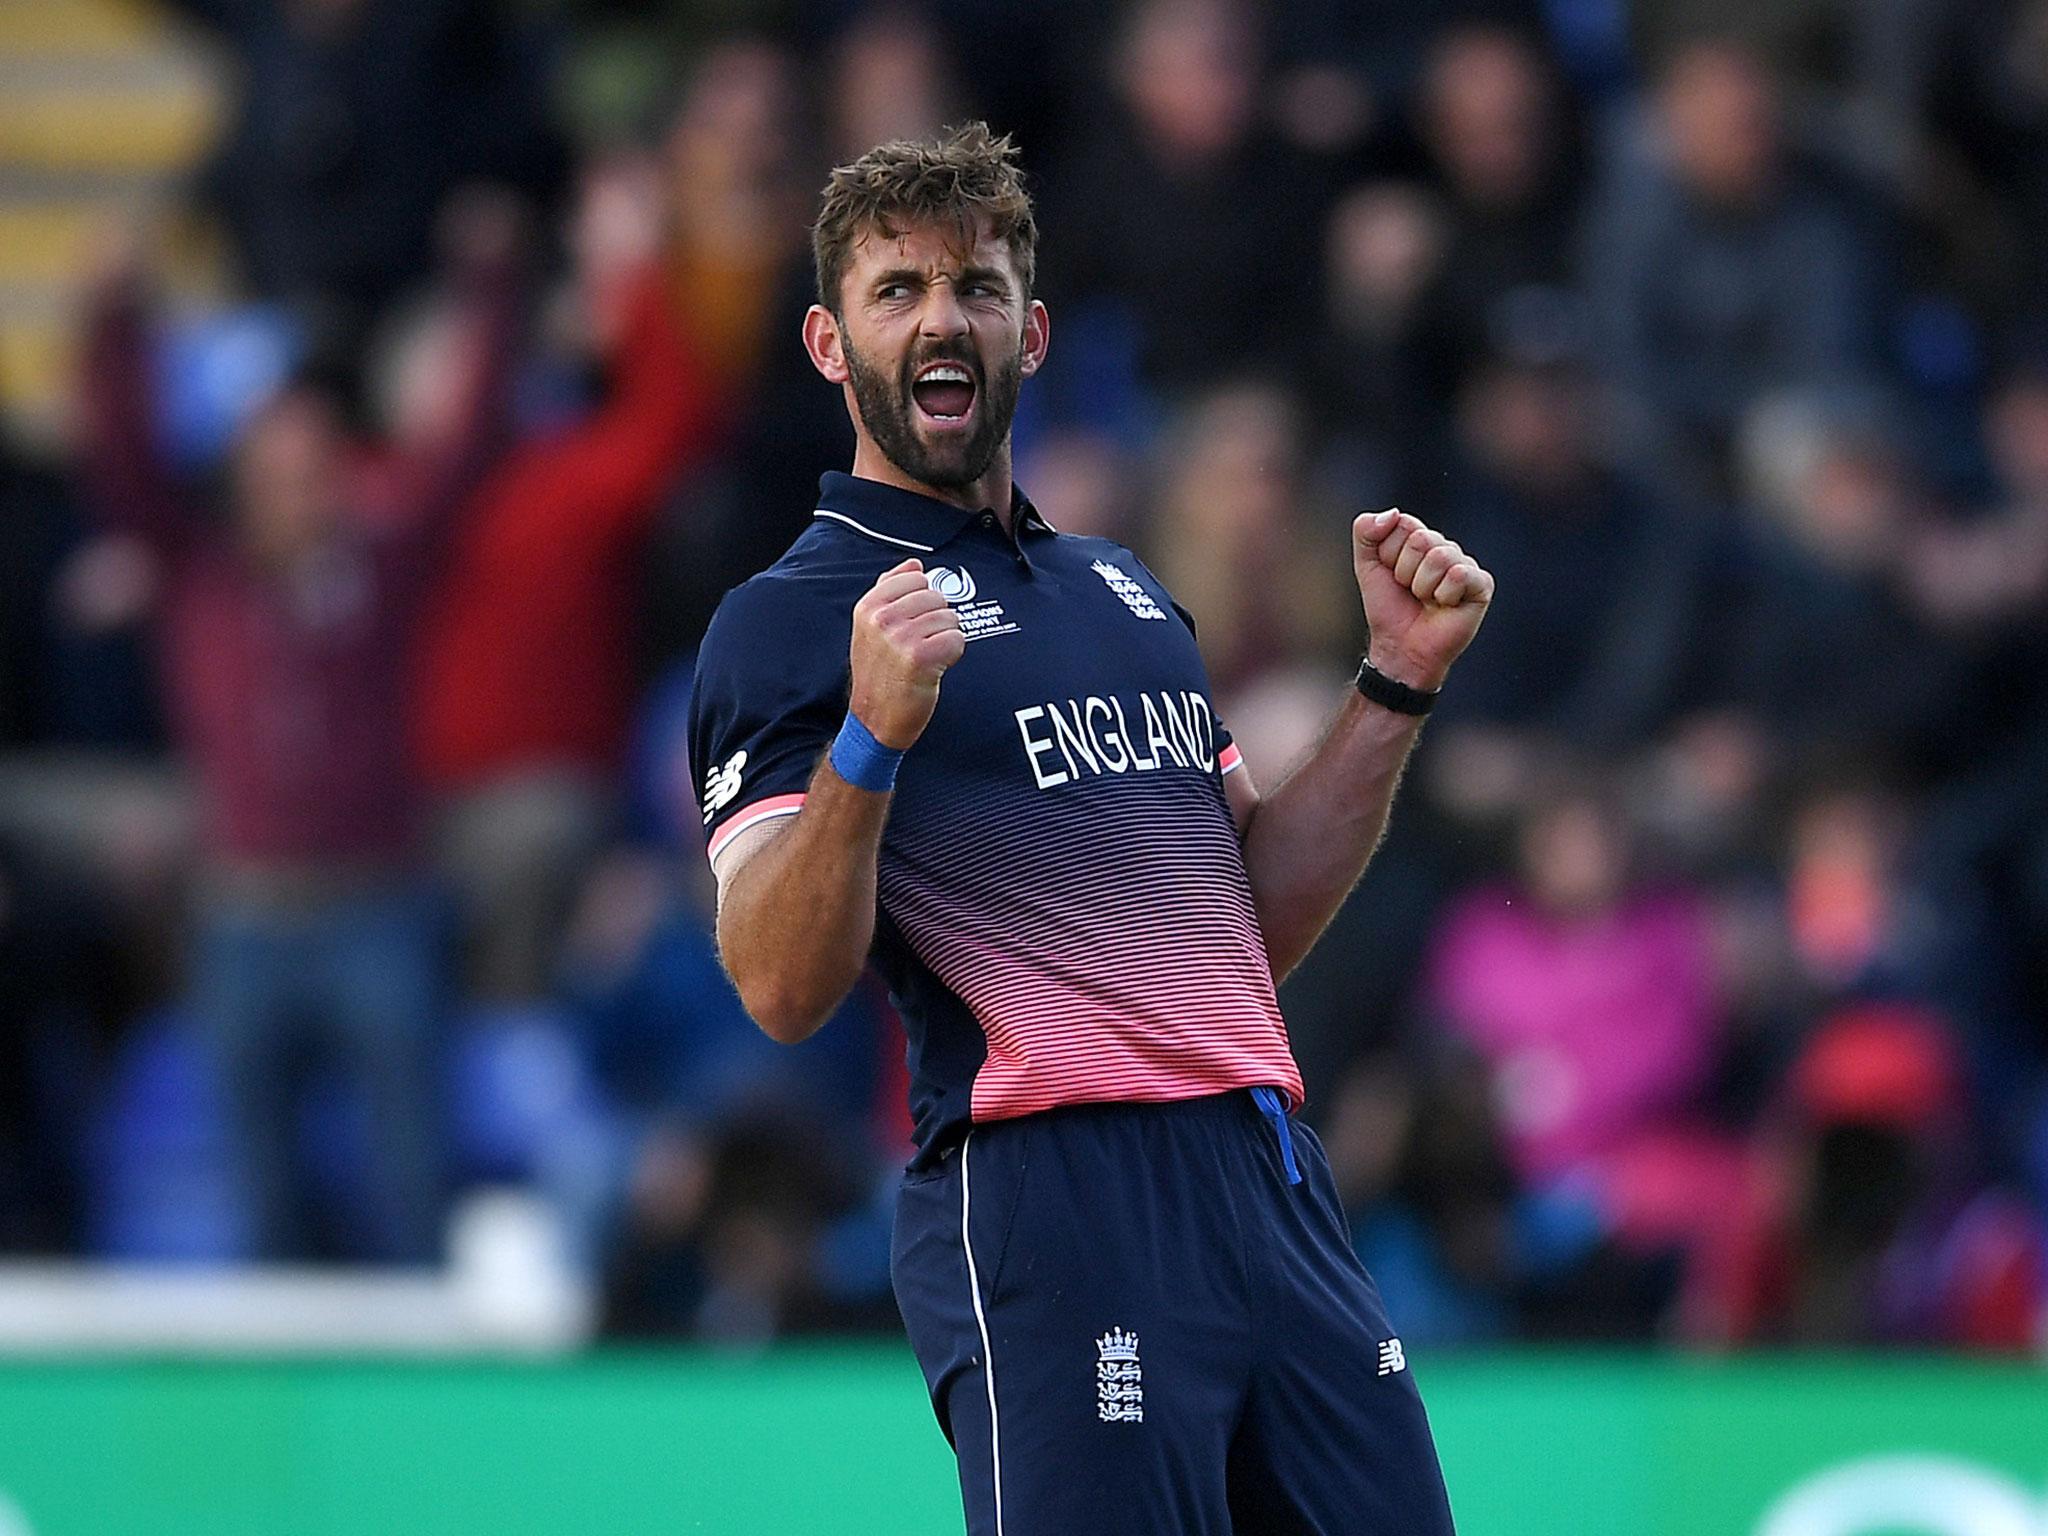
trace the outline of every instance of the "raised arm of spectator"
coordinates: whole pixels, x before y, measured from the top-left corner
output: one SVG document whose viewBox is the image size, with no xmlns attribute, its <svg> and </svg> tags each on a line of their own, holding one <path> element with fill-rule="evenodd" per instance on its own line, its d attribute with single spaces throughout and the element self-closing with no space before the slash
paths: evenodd
<svg viewBox="0 0 2048 1536">
<path fill-rule="evenodd" d="M 591 540 L 604 543 L 631 536 L 640 528 L 681 466 L 706 451 L 719 424 L 711 381 L 677 322 L 661 270 L 650 267 L 635 275 L 627 296 L 612 357 L 606 402 L 589 418 L 540 451 L 527 471 L 558 486 L 561 514 Z"/>
<path fill-rule="evenodd" d="M 411 492 L 401 525 L 411 534 L 411 552 L 428 561 L 438 555 L 459 512 L 505 445 L 509 400 L 524 307 L 523 219 L 515 201 L 492 194 L 465 200 L 450 212 L 449 245 L 464 362 L 457 375 L 458 404 L 447 416 L 447 426 L 420 446 L 403 470 Z"/>
<path fill-rule="evenodd" d="M 80 415 L 85 438 L 84 479 L 93 510 L 105 528 L 143 538 L 160 547 L 180 542 L 192 528 L 191 511 L 163 458 L 156 439 L 149 319 L 143 281 L 132 259 L 111 260 L 90 294 L 81 369 Z"/>
</svg>

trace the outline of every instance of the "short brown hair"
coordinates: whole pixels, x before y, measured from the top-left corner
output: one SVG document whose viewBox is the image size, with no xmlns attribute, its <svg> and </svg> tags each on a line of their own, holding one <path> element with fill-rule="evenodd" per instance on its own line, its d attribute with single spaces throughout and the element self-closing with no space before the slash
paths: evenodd
<svg viewBox="0 0 2048 1536">
<path fill-rule="evenodd" d="M 995 136 L 984 121 L 945 130 L 937 140 L 885 142 L 831 173 L 811 236 L 820 304 L 838 314 L 841 308 L 841 284 L 856 245 L 871 232 L 893 239 L 914 224 L 950 220 L 970 235 L 979 216 L 988 218 L 994 238 L 1008 243 L 1027 297 L 1033 289 L 1037 227 L 1019 163 L 1019 151 L 1008 135 Z"/>
</svg>

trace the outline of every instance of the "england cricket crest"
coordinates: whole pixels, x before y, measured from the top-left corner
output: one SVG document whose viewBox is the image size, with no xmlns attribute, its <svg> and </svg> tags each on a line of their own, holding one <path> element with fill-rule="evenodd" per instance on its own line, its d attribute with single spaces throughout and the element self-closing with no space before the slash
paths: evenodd
<svg viewBox="0 0 2048 1536">
<path fill-rule="evenodd" d="M 1144 1417 L 1142 1375 L 1137 1334 L 1114 1327 L 1098 1340 L 1098 1417 L 1103 1422 L 1142 1422 Z"/>
<path fill-rule="evenodd" d="M 1113 564 L 1098 558 L 1090 567 L 1134 615 L 1141 619 L 1164 621 L 1166 616 L 1143 586 L 1132 575 Z"/>
</svg>

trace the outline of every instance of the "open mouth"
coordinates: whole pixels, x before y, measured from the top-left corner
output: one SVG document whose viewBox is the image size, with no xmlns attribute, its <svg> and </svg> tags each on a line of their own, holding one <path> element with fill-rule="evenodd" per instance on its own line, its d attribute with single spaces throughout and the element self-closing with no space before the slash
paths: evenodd
<svg viewBox="0 0 2048 1536">
<path fill-rule="evenodd" d="M 911 384 L 911 393 L 920 413 L 929 421 L 939 425 L 954 425 L 964 422 L 972 412 L 977 392 L 973 374 L 962 364 L 951 362 L 936 362 L 921 369 Z"/>
</svg>

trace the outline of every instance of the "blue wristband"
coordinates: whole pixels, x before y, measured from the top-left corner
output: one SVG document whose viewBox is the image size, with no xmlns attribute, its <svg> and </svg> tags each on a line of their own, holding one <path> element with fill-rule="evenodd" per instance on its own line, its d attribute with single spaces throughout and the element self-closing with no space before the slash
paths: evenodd
<svg viewBox="0 0 2048 1536">
<path fill-rule="evenodd" d="M 883 746 L 855 715 L 849 712 L 830 750 L 829 757 L 835 772 L 851 786 L 872 792 L 885 793 L 892 790 L 904 752 Z"/>
</svg>

